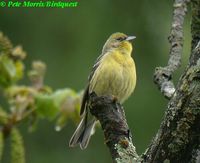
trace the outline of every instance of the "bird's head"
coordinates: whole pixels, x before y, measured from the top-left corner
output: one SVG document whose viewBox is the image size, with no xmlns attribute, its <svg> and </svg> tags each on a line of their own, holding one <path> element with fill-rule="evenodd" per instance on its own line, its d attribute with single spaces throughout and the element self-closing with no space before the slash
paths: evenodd
<svg viewBox="0 0 200 163">
<path fill-rule="evenodd" d="M 103 48 L 103 52 L 106 52 L 112 50 L 118 50 L 122 52 L 123 53 L 131 53 L 132 49 L 132 45 L 130 41 L 136 38 L 135 36 L 127 36 L 126 34 L 117 32 L 117 33 L 112 34 L 108 39 L 105 44 Z"/>
</svg>

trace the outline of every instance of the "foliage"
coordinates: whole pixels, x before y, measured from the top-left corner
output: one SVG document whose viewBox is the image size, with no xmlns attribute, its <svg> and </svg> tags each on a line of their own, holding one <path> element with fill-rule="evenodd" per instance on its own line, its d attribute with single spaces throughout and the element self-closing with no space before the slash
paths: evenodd
<svg viewBox="0 0 200 163">
<path fill-rule="evenodd" d="M 27 54 L 23 50 L 21 46 L 14 47 L 9 39 L 0 32 L 0 88 L 1 93 L 5 96 L 5 99 L 8 105 L 6 109 L 0 106 L 0 158 L 1 158 L 4 145 L 4 139 L 11 135 L 11 163 L 25 163 L 25 151 L 23 143 L 23 139 L 18 129 L 18 124 L 26 118 L 30 122 L 29 131 L 33 131 L 37 125 L 38 120 L 46 118 L 46 119 L 51 120 L 56 119 L 56 125 L 55 129 L 59 131 L 64 127 L 69 119 L 77 121 L 79 116 L 78 115 L 79 111 L 82 92 L 78 93 L 71 89 L 67 88 L 57 90 L 53 90 L 48 86 L 44 84 L 44 77 L 46 70 L 46 66 L 43 62 L 39 61 L 34 61 L 32 64 L 32 69 L 28 72 L 28 76 L 30 81 L 30 85 L 21 85 L 17 83 L 24 78 L 25 70 L 24 60 Z"/>
</svg>

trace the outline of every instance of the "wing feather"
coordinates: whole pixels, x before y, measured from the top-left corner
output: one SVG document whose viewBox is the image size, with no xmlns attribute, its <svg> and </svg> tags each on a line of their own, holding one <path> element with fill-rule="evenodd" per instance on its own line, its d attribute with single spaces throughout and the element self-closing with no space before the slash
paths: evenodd
<svg viewBox="0 0 200 163">
<path fill-rule="evenodd" d="M 89 76 L 88 77 L 88 83 L 83 95 L 81 106 L 80 113 L 80 115 L 82 115 L 87 107 L 89 98 L 90 91 L 89 90 L 90 82 L 92 78 L 95 73 L 96 70 L 99 66 L 101 60 L 104 55 L 105 54 L 101 54 L 97 59 L 95 63 Z"/>
</svg>

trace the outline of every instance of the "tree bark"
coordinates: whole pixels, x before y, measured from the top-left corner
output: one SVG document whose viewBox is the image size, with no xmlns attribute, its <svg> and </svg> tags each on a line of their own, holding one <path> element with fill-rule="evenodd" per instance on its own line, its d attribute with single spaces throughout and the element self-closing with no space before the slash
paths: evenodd
<svg viewBox="0 0 200 163">
<path fill-rule="evenodd" d="M 96 93 L 92 93 L 90 96 L 90 108 L 91 106 L 90 112 L 100 121 L 102 128 L 104 132 L 105 140 L 105 142 L 109 148 L 112 158 L 114 163 L 130 163 L 137 162 L 139 157 L 136 152 L 134 147 L 132 143 L 132 136 L 130 131 L 126 120 L 124 111 L 121 105 L 115 101 L 112 97 L 104 96 L 99 97 L 94 94 Z"/>
<path fill-rule="evenodd" d="M 179 81 L 176 91 L 173 96 L 168 105 L 168 109 L 166 111 L 165 116 L 158 132 L 147 151 L 144 155 L 144 162 L 150 162 L 154 163 L 159 162 L 163 162 L 166 160 L 168 160 L 175 163 L 179 162 L 184 163 L 193 162 L 193 150 L 199 149 L 200 139 L 200 78 L 200 62 L 196 64 L 188 67 L 183 75 Z M 193 51 L 194 55 L 200 55 L 200 48 L 199 46 Z"/>
</svg>

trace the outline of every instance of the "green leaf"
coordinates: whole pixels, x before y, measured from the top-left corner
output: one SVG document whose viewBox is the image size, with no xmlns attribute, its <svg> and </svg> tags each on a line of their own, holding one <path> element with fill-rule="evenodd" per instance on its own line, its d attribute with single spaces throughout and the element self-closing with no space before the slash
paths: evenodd
<svg viewBox="0 0 200 163">
<path fill-rule="evenodd" d="M 13 61 L 6 56 L 2 56 L 4 55 L 0 56 L 0 84 L 5 87 L 11 85 L 12 81 L 12 80 L 15 76 L 16 75 L 16 71 L 15 66 Z"/>
<path fill-rule="evenodd" d="M 24 71 L 24 66 L 22 62 L 20 61 L 16 61 L 15 63 L 12 59 L 5 55 L 1 55 L 3 56 L 0 56 L 0 85 L 4 86 L 5 87 L 9 86 L 14 83 L 21 79 L 23 77 Z"/>
<path fill-rule="evenodd" d="M 25 163 L 25 151 L 24 146 L 23 139 L 18 129 L 17 128 L 13 128 L 11 132 L 11 163 Z"/>
<path fill-rule="evenodd" d="M 54 92 L 55 93 L 48 95 L 50 94 L 38 94 L 35 96 L 36 104 L 36 110 L 38 114 L 42 117 L 45 117 L 51 119 L 55 118 L 55 117 L 58 113 L 66 99 L 75 95 L 76 94 L 73 90 L 69 89 L 65 89 L 61 90 L 58 90 Z"/>
<path fill-rule="evenodd" d="M 36 95 L 35 99 L 36 111 L 38 114 L 40 116 L 44 118 L 46 118 L 53 119 L 56 115 L 58 111 L 58 107 L 56 106 L 54 101 L 51 95 L 47 95 L 40 94 Z"/>
<path fill-rule="evenodd" d="M 56 131 L 60 131 L 67 123 L 69 119 L 71 119 L 76 122 L 78 120 L 79 120 L 80 105 L 82 97 L 82 93 L 76 93 L 72 90 L 69 89 L 65 91 L 66 95 L 65 101 L 61 108 L 60 113 L 57 119 L 55 129 Z"/>
<path fill-rule="evenodd" d="M 4 144 L 3 132 L 0 132 L 0 163 L 1 161 L 3 152 Z"/>
<path fill-rule="evenodd" d="M 55 105 L 58 107 L 60 107 L 63 102 L 68 98 L 75 96 L 76 94 L 73 90 L 69 89 L 65 89 L 61 90 L 58 90 L 54 92 L 56 93 L 52 94 L 52 96 L 55 102 Z"/>
<path fill-rule="evenodd" d="M 15 64 L 14 63 L 11 59 L 7 57 L 3 57 L 2 63 L 7 74 L 8 74 L 9 78 L 14 78 L 16 74 Z"/>
</svg>

